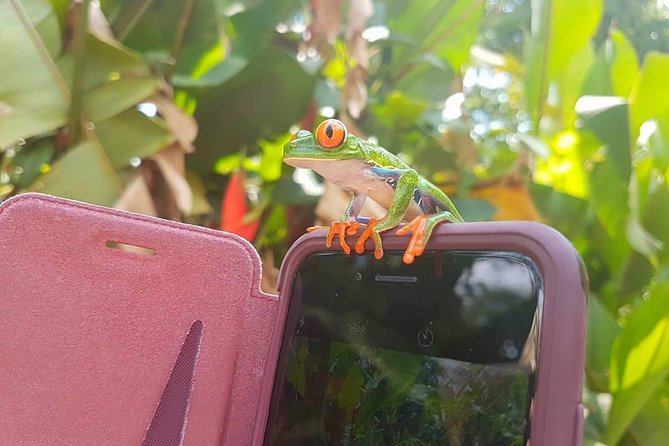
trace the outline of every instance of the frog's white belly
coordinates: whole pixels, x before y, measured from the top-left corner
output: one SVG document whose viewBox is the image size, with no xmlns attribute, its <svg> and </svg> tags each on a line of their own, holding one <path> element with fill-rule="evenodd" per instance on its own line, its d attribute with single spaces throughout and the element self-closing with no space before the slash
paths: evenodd
<svg viewBox="0 0 669 446">
<path fill-rule="evenodd" d="M 293 158 L 285 161 L 294 166 L 311 169 L 343 189 L 349 192 L 366 195 L 388 210 L 395 195 L 395 190 L 386 179 L 373 173 L 367 164 L 360 160 L 353 159 L 345 160 L 317 160 Z M 423 213 L 412 198 L 405 218 L 413 218 Z"/>
</svg>

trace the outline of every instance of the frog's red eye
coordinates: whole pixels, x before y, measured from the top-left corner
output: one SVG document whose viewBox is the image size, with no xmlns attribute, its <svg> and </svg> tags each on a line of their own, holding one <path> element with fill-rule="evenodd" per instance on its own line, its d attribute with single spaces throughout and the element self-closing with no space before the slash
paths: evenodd
<svg viewBox="0 0 669 446">
<path fill-rule="evenodd" d="M 318 144 L 325 148 L 336 148 L 343 144 L 346 138 L 347 134 L 346 128 L 342 122 L 335 119 L 327 119 L 319 125 L 316 131 L 316 137 Z"/>
</svg>

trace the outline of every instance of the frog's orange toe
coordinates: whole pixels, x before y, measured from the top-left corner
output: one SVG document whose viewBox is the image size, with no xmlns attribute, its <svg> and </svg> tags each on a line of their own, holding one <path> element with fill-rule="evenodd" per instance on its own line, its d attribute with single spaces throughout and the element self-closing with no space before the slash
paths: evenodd
<svg viewBox="0 0 669 446">
<path fill-rule="evenodd" d="M 412 235 L 405 252 L 403 256 L 403 260 L 405 264 L 411 264 L 415 259 L 415 257 L 421 255 L 424 251 L 426 242 L 425 233 L 429 215 L 421 215 L 397 231 L 397 235 L 403 235 L 411 231 Z"/>
<path fill-rule="evenodd" d="M 335 221 L 330 224 L 325 244 L 327 248 L 331 248 L 335 235 L 338 236 L 340 246 L 347 255 L 351 253 L 351 248 L 345 240 L 346 235 L 352 235 L 356 234 L 358 229 L 361 225 L 356 221 Z M 307 229 L 310 232 L 317 229 L 328 228 L 323 226 L 318 226 Z"/>
<path fill-rule="evenodd" d="M 361 224 L 357 221 L 350 221 L 348 225 L 348 229 L 346 230 L 346 234 L 349 235 L 355 235 L 360 227 L 361 227 Z"/>
<path fill-rule="evenodd" d="M 371 219 L 367 225 L 355 244 L 355 249 L 356 253 L 361 254 L 364 252 L 364 247 L 365 243 L 368 238 L 372 237 L 373 233 L 373 229 L 382 219 Z M 374 254 L 377 259 L 380 259 L 383 255 L 383 251 L 381 247 L 377 245 L 375 240 L 375 247 Z"/>
<path fill-rule="evenodd" d="M 403 256 L 403 262 L 408 265 L 412 264 L 415 258 L 415 255 L 408 252 L 405 252 Z"/>
</svg>

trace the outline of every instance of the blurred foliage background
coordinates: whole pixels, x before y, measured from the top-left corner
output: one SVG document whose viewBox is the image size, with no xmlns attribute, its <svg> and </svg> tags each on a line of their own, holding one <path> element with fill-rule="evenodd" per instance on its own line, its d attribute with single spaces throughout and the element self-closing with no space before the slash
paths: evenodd
<svg viewBox="0 0 669 446">
<path fill-rule="evenodd" d="M 282 146 L 297 128 L 313 129 L 324 117 L 338 116 L 353 132 L 392 150 L 453 196 L 467 220 L 526 219 L 542 221 L 561 230 L 581 253 L 590 274 L 589 326 L 584 401 L 587 409 L 586 444 L 665 445 L 669 436 L 669 109 L 669 2 L 665 0 L 148 0 L 4 0 L 0 10 L 0 201 L 25 191 L 38 191 L 236 232 L 254 243 L 264 260 L 263 287 L 273 289 L 277 267 L 288 246 L 315 220 L 339 218 L 348 198 L 313 174 L 281 165 Z"/>
</svg>

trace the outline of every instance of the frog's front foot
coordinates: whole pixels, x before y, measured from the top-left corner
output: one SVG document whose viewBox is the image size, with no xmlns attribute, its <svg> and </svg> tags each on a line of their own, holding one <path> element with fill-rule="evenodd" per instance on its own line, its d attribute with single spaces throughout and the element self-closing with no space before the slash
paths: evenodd
<svg viewBox="0 0 669 446">
<path fill-rule="evenodd" d="M 420 215 L 409 223 L 399 229 L 396 233 L 398 235 L 404 235 L 411 231 L 412 231 L 412 235 L 406 250 L 403 256 L 403 262 L 406 264 L 412 264 L 415 258 L 423 253 L 430 234 L 426 234 L 427 224 L 429 219 L 429 215 Z"/>
<path fill-rule="evenodd" d="M 374 255 L 377 260 L 383 258 L 383 250 L 381 241 L 379 233 L 376 227 L 383 219 L 370 219 L 370 220 L 363 232 L 360 236 L 358 240 L 355 245 L 355 249 L 356 253 L 360 254 L 364 252 L 364 247 L 365 243 L 368 238 L 372 237 L 375 246 L 374 251 Z"/>
<path fill-rule="evenodd" d="M 342 249 L 347 255 L 350 254 L 351 250 L 345 239 L 345 235 L 352 235 L 356 234 L 361 225 L 360 223 L 354 220 L 343 220 L 341 221 L 334 221 L 330 225 L 326 239 L 326 247 L 330 248 L 334 239 L 334 235 L 338 235 L 340 245 Z M 307 228 L 308 233 L 319 229 L 329 228 L 325 226 L 316 226 Z"/>
</svg>

